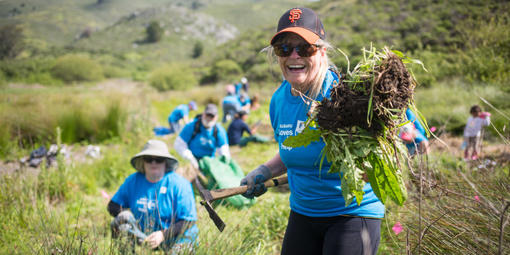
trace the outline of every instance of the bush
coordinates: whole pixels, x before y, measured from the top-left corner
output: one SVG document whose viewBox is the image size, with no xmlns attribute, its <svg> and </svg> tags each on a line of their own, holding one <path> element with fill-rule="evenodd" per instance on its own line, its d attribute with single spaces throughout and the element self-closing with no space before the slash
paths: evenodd
<svg viewBox="0 0 510 255">
<path fill-rule="evenodd" d="M 153 87 L 160 91 L 173 90 L 182 90 L 193 86 L 197 84 L 197 81 L 193 73 L 189 67 L 185 67 L 175 64 L 177 65 L 165 66 L 157 69 L 152 72 L 149 77 L 149 84 Z"/>
<path fill-rule="evenodd" d="M 221 60 L 217 62 L 216 61 L 211 69 L 211 71 L 210 76 L 213 81 L 227 81 L 231 82 L 233 80 L 238 79 L 238 77 L 242 74 L 242 70 L 240 66 L 234 61 L 233 60 L 225 59 L 226 60 Z"/>
<path fill-rule="evenodd" d="M 271 64 L 265 63 L 261 64 L 259 64 L 254 66 L 250 69 L 248 71 L 247 76 L 250 81 L 268 81 L 277 80 L 279 81 L 281 77 L 281 72 L 279 67 L 278 64 L 274 63 Z"/>
<path fill-rule="evenodd" d="M 32 58 L 30 59 L 17 59 L 0 61 L 0 76 L 7 81 L 20 82 L 34 84 L 32 83 L 36 83 L 48 85 L 53 84 L 58 84 L 62 82 L 54 78 L 51 73 L 51 67 L 55 64 L 55 60 L 51 58 Z"/>
<path fill-rule="evenodd" d="M 55 65 L 52 67 L 51 72 L 53 76 L 65 82 L 86 81 L 95 81 L 100 80 L 104 78 L 103 73 L 102 67 L 96 62 L 88 57 L 84 55 L 65 55 L 57 59 Z"/>
<path fill-rule="evenodd" d="M 9 58 L 14 58 L 23 50 L 24 46 L 24 39 L 23 32 L 22 28 L 16 25 L 11 24 L 0 27 L 0 59 Z"/>
<path fill-rule="evenodd" d="M 202 42 L 198 41 L 197 41 L 194 46 L 192 52 L 192 58 L 197 58 L 201 56 L 203 52 L 204 46 Z"/>
<path fill-rule="evenodd" d="M 158 21 L 152 21 L 146 29 L 147 37 L 146 41 L 150 43 L 154 43 L 160 41 L 163 35 L 163 30 Z"/>
</svg>

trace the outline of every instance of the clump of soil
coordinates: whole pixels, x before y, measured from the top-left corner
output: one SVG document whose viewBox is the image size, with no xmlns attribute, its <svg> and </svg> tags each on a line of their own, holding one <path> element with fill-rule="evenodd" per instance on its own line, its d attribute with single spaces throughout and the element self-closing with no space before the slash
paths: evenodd
<svg viewBox="0 0 510 255">
<path fill-rule="evenodd" d="M 358 79 L 354 79 L 343 75 L 338 85 L 331 90 L 331 99 L 324 99 L 318 107 L 317 121 L 320 128 L 333 131 L 343 130 L 348 133 L 356 131 L 352 128 L 356 126 L 368 131 L 375 135 L 381 135 L 384 131 L 384 127 L 393 131 L 400 120 L 394 120 L 395 115 L 402 117 L 402 114 L 408 106 L 412 98 L 414 90 L 415 84 L 412 77 L 399 57 L 389 51 L 381 63 L 368 73 L 359 73 Z M 372 105 L 373 118 L 369 123 L 368 111 L 371 94 L 373 94 Z M 400 113 L 395 111 L 396 109 L 400 110 Z"/>
</svg>

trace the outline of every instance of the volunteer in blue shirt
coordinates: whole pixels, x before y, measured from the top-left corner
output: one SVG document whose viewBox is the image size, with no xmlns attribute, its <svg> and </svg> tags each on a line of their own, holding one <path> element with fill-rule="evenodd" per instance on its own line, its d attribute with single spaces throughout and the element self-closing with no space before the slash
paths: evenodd
<svg viewBox="0 0 510 255">
<path fill-rule="evenodd" d="M 224 123 L 228 121 L 232 120 L 235 114 L 236 113 L 241 110 L 242 106 L 239 98 L 236 94 L 234 85 L 227 85 L 226 89 L 227 91 L 227 95 L 223 98 L 222 103 L 223 113 L 223 117 L 222 122 Z"/>
<path fill-rule="evenodd" d="M 132 157 L 131 164 L 138 172 L 129 175 L 108 204 L 108 212 L 115 217 L 112 223 L 112 230 L 114 235 L 123 229 L 122 224 L 130 223 L 137 224 L 142 232 L 148 235 L 143 241 L 153 248 L 161 247 L 166 250 L 171 249 L 175 251 L 183 249 L 192 249 L 197 240 L 198 230 L 196 225 L 197 215 L 191 183 L 174 171 L 178 165 L 178 161 L 169 153 L 165 143 L 158 140 L 149 140 L 141 152 Z"/>
<path fill-rule="evenodd" d="M 355 201 L 346 207 L 341 189 L 341 180 L 339 174 L 328 174 L 330 163 L 325 161 L 320 171 L 321 152 L 325 145 L 323 141 L 315 142 L 306 147 L 291 148 L 283 145 L 285 139 L 302 131 L 309 109 L 307 97 L 319 101 L 329 96 L 331 87 L 338 83 L 339 78 L 336 73 L 330 70 L 326 52 L 329 45 L 325 41 L 325 33 L 322 23 L 314 11 L 306 8 L 295 8 L 287 11 L 279 20 L 277 32 L 273 37 L 269 49 L 275 53 L 281 70 L 285 79 L 278 89 L 273 94 L 270 105 L 270 117 L 274 132 L 274 136 L 279 145 L 279 152 L 271 159 L 250 172 L 240 183 L 248 185 L 248 190 L 244 195 L 248 197 L 259 196 L 267 190 L 263 182 L 271 178 L 287 173 L 290 187 L 290 204 L 291 210 L 282 246 L 281 254 L 376 254 L 380 238 L 380 224 L 384 214 L 384 206 L 376 196 L 368 182 L 364 188 L 364 197 L 359 207 Z"/>
<path fill-rule="evenodd" d="M 227 136 L 225 129 L 217 123 L 218 115 L 218 111 L 216 105 L 212 104 L 208 104 L 204 112 L 200 116 L 189 123 L 184 127 L 174 143 L 174 147 L 179 154 L 184 158 L 190 161 L 194 168 L 198 170 L 198 160 L 206 156 L 215 157 L 216 152 L 229 158 L 230 158 L 230 154 Z"/>
<path fill-rule="evenodd" d="M 249 89 L 249 85 L 248 81 L 246 77 L 242 77 L 241 80 L 241 82 L 236 84 L 235 87 L 235 94 L 236 92 L 237 96 L 240 96 L 242 91 L 245 91 L 243 92 L 248 93 Z"/>
<path fill-rule="evenodd" d="M 197 109 L 197 104 L 193 101 L 191 101 L 187 104 L 182 104 L 177 106 L 172 112 L 169 116 L 168 119 L 169 124 L 174 133 L 179 134 L 181 130 L 182 126 L 180 122 L 184 122 L 186 125 L 189 121 L 189 112 Z"/>
<path fill-rule="evenodd" d="M 422 125 L 417 119 L 414 113 L 408 108 L 406 111 L 406 117 L 410 122 L 401 127 L 399 136 L 404 142 L 411 156 L 415 155 L 418 151 L 419 154 L 427 154 L 429 150 L 429 144 L 428 140 L 426 136 L 426 132 Z"/>
</svg>

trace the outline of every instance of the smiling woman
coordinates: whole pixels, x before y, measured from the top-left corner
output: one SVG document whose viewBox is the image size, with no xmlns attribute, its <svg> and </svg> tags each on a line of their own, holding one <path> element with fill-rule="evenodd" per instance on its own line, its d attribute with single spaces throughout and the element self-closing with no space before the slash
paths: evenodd
<svg viewBox="0 0 510 255">
<path fill-rule="evenodd" d="M 342 195 L 341 178 L 339 174 L 328 172 L 332 164 L 327 159 L 322 162 L 320 158 L 326 144 L 321 139 L 306 146 L 293 148 L 286 146 L 282 143 L 290 136 L 296 135 L 302 131 L 311 109 L 310 99 L 317 101 L 330 97 L 330 92 L 339 82 L 339 77 L 334 66 L 330 66 L 326 50 L 331 47 L 325 40 L 326 35 L 321 21 L 313 10 L 306 8 L 293 8 L 284 13 L 279 20 L 277 31 L 271 40 L 271 47 L 277 57 L 280 68 L 285 79 L 272 96 L 269 111 L 275 139 L 279 145 L 279 152 L 271 159 L 248 174 L 240 183 L 248 186 L 247 192 L 243 195 L 247 197 L 260 196 L 267 190 L 263 183 L 268 179 L 287 173 L 291 192 L 290 199 L 291 210 L 280 254 L 377 254 L 380 237 L 380 224 L 384 214 L 384 206 L 374 193 L 369 183 L 363 187 L 364 194 L 359 206 L 355 201 L 345 204 L 346 199 Z"/>
<path fill-rule="evenodd" d="M 197 215 L 193 193 L 190 183 L 174 171 L 178 167 L 178 162 L 169 152 L 165 143 L 158 140 L 148 140 L 141 152 L 132 157 L 131 164 L 138 171 L 129 176 L 112 198 L 108 205 L 108 210 L 115 218 L 111 224 L 113 237 L 126 233 L 131 238 L 137 238 L 139 243 L 144 242 L 152 248 L 159 248 L 175 251 L 179 249 L 192 249 L 198 234 L 198 229 L 196 225 Z M 135 231 L 140 227 L 141 231 Z"/>
</svg>

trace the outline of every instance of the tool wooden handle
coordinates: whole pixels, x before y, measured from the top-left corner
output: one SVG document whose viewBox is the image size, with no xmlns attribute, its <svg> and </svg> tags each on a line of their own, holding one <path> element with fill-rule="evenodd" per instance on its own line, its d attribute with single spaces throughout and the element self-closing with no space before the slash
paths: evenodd
<svg viewBox="0 0 510 255">
<path fill-rule="evenodd" d="M 212 190 L 210 192 L 213 201 L 216 200 L 228 197 L 245 193 L 247 190 L 247 185 L 237 187 L 220 189 Z M 280 177 L 271 179 L 263 183 L 267 187 L 273 187 L 288 183 L 288 180 L 286 175 Z"/>
</svg>

